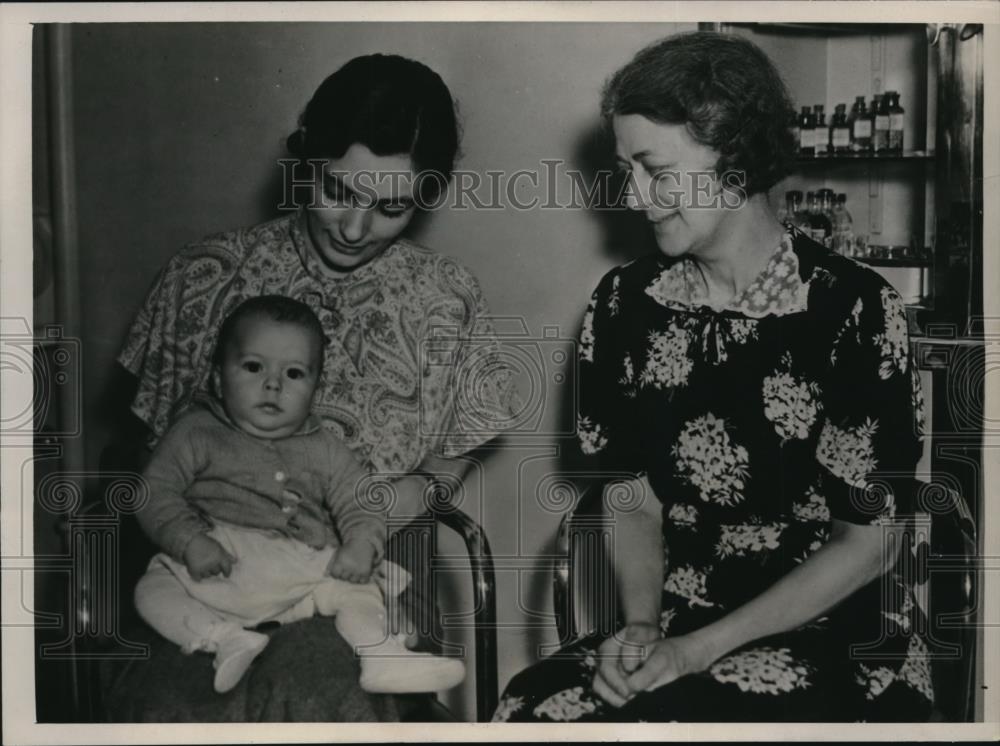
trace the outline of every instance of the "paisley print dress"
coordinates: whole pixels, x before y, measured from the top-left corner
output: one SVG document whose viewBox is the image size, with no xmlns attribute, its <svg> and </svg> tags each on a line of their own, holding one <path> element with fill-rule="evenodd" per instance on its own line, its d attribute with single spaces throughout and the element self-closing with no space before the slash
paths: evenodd
<svg viewBox="0 0 1000 746">
<path fill-rule="evenodd" d="M 303 213 L 294 213 L 251 228 L 212 236 L 180 251 L 159 274 L 127 337 L 118 361 L 140 379 L 132 410 L 160 437 L 174 414 L 209 386 L 211 357 L 220 323 L 237 304 L 254 295 L 281 294 L 305 302 L 315 311 L 327 335 L 323 376 L 312 410 L 330 430 L 380 473 L 404 473 L 416 468 L 427 454 L 450 457 L 465 453 L 503 431 L 517 407 L 512 372 L 504 362 L 484 299 L 474 276 L 455 261 L 405 240 L 396 241 L 380 256 L 340 279 L 324 274 L 302 230 Z"/>
<path fill-rule="evenodd" d="M 501 433 L 520 406 L 479 286 L 472 274 L 455 261 L 405 240 L 396 241 L 380 256 L 340 279 L 324 274 L 302 230 L 301 211 L 253 227 L 211 236 L 179 251 L 159 273 L 129 332 L 118 361 L 139 379 L 132 411 L 150 427 L 153 442 L 164 434 L 173 416 L 208 389 L 212 354 L 222 319 L 245 298 L 276 293 L 306 302 L 317 314 L 327 337 L 321 381 L 312 412 L 374 470 L 397 477 L 416 468 L 429 453 L 448 458 L 465 452 Z M 233 720 L 337 718 L 364 721 L 398 718 L 400 707 L 393 697 L 364 695 L 357 686 L 357 664 L 351 649 L 328 642 L 334 631 L 315 620 L 302 622 L 299 633 L 290 633 L 258 672 L 247 676 L 226 701 L 192 700 L 187 681 L 203 678 L 206 659 L 183 655 L 173 644 L 155 637 L 147 665 L 131 665 L 116 682 L 107 702 L 119 720 L 183 718 Z M 414 583 L 401 596 L 400 605 L 424 629 L 433 629 L 435 640 L 421 640 L 431 650 L 442 635 L 427 583 Z M 388 542 L 386 555 L 416 574 L 407 544 L 394 538 Z M 321 697 L 303 696 L 311 684 L 324 688 Z M 327 656 L 316 662 L 312 650 L 319 643 Z M 294 684 L 282 685 L 288 677 L 299 677 Z"/>
<path fill-rule="evenodd" d="M 890 524 L 912 511 L 912 478 L 920 453 L 921 402 L 917 375 L 909 355 L 905 312 L 899 295 L 874 272 L 791 231 L 747 290 L 723 309 L 708 305 L 692 261 L 647 257 L 609 272 L 590 299 L 580 338 L 580 401 L 578 427 L 581 448 L 604 471 L 646 474 L 661 504 L 666 557 L 660 624 L 665 636 L 688 633 L 722 617 L 763 592 L 828 541 L 833 519 L 858 524 Z M 757 640 L 716 660 L 707 670 L 637 696 L 619 710 L 602 701 L 591 689 L 601 638 L 585 638 L 513 677 L 494 716 L 498 721 L 784 721 L 919 720 L 927 717 L 933 697 L 918 608 L 901 574 L 895 570 L 853 594 L 821 618 L 790 632 Z"/>
</svg>

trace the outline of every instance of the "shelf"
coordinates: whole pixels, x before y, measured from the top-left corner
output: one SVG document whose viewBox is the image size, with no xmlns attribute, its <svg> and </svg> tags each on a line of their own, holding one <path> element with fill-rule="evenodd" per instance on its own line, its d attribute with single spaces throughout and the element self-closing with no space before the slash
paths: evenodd
<svg viewBox="0 0 1000 746">
<path fill-rule="evenodd" d="M 874 23 L 801 23 L 788 22 L 784 23 L 772 22 L 725 22 L 723 26 L 751 28 L 774 32 L 794 32 L 810 34 L 818 34 L 823 36 L 834 35 L 882 34 L 908 30 L 918 27 L 923 28 L 926 24 Z"/>
<path fill-rule="evenodd" d="M 856 162 L 886 162 L 917 161 L 926 162 L 933 161 L 935 157 L 934 152 L 917 150 L 893 154 L 855 153 L 820 156 L 797 156 L 796 165 L 825 165 Z"/>
<path fill-rule="evenodd" d="M 908 268 L 919 267 L 931 267 L 933 262 L 929 259 L 909 258 L 886 258 L 864 257 L 853 257 L 858 261 L 871 266 Z"/>
</svg>

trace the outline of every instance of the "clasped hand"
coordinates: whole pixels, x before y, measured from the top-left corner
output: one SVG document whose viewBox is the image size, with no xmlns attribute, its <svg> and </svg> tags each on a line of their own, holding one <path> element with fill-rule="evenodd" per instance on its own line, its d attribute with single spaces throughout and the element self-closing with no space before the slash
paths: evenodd
<svg viewBox="0 0 1000 746">
<path fill-rule="evenodd" d="M 662 639 L 659 627 L 652 623 L 631 623 L 601 645 L 593 684 L 594 692 L 614 707 L 621 707 L 640 692 L 653 690 L 688 674 L 703 670 L 710 664 L 705 647 L 690 635 Z"/>
</svg>

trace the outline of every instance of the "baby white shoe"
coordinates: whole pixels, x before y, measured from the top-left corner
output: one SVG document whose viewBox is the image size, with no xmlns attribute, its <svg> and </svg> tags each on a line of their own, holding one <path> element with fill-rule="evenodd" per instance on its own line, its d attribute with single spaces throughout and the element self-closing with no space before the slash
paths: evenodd
<svg viewBox="0 0 1000 746">
<path fill-rule="evenodd" d="M 378 646 L 361 650 L 361 668 L 360 685 L 363 690 L 372 693 L 414 693 L 442 691 L 458 685 L 464 679 L 465 667 L 460 660 L 407 649 L 399 636 L 392 636 Z"/>
<path fill-rule="evenodd" d="M 218 640 L 214 663 L 216 671 L 214 679 L 214 690 L 219 693 L 226 693 L 237 685 L 253 661 L 268 644 L 269 638 L 266 634 L 240 629 Z"/>
</svg>

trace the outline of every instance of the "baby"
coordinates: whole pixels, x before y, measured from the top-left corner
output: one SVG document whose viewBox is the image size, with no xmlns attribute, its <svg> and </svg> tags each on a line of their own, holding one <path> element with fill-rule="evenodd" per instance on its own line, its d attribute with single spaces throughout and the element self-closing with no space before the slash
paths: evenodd
<svg viewBox="0 0 1000 746">
<path fill-rule="evenodd" d="M 176 420 L 158 445 L 144 474 L 151 496 L 138 515 L 139 523 L 163 552 L 154 557 L 135 591 L 136 608 L 149 625 L 187 652 L 202 650 L 214 653 L 214 689 L 221 693 L 234 688 L 270 638 L 250 628 L 267 621 L 286 623 L 318 614 L 334 616 L 336 629 L 360 656 L 362 689 L 371 692 L 419 692 L 444 690 L 461 682 L 465 668 L 459 660 L 411 651 L 388 632 L 382 590 L 372 579 L 377 568 L 388 596 L 396 595 L 408 581 L 404 570 L 383 560 L 386 537 L 385 515 L 361 508 L 354 489 L 368 474 L 342 442 L 327 432 L 309 412 L 322 368 L 324 337 L 320 322 L 306 304 L 280 296 L 262 296 L 245 301 L 223 322 L 214 354 L 212 380 L 218 399 L 206 397 Z"/>
</svg>

